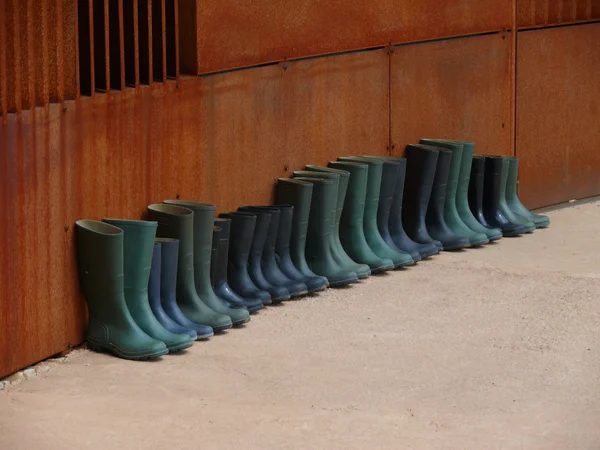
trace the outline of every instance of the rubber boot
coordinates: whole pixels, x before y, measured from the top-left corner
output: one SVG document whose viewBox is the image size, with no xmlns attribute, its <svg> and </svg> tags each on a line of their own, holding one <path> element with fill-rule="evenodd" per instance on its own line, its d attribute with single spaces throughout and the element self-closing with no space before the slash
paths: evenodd
<svg viewBox="0 0 600 450">
<path fill-rule="evenodd" d="M 429 234 L 426 225 L 426 215 L 432 191 L 438 157 L 438 150 L 433 147 L 417 144 L 411 144 L 406 147 L 405 154 L 407 161 L 407 169 L 405 183 L 405 193 L 403 207 L 403 222 L 406 232 L 412 240 L 425 244 L 435 244 L 441 251 L 443 247 L 442 243 L 432 238 Z"/>
<path fill-rule="evenodd" d="M 294 179 L 278 178 L 275 188 L 275 204 L 288 204 L 293 205 L 294 211 L 289 250 L 291 261 L 298 271 L 307 278 L 311 279 L 311 288 L 315 288 L 316 290 L 323 289 L 329 286 L 329 281 L 324 277 L 316 275 L 309 267 L 306 258 L 306 243 L 308 224 L 312 199 L 313 184 Z"/>
<path fill-rule="evenodd" d="M 518 236 L 525 233 L 525 228 L 521 225 L 509 221 L 503 214 L 501 210 L 502 184 L 503 158 L 498 156 L 485 156 L 485 163 L 484 185 L 483 206 L 483 210 L 486 222 L 492 226 L 501 229 L 504 237 L 511 237 Z"/>
<path fill-rule="evenodd" d="M 394 195 L 399 178 L 400 172 L 403 166 L 399 158 L 387 156 L 362 155 L 362 157 L 384 161 L 383 168 L 382 179 L 377 217 L 377 224 L 379 232 L 385 242 L 393 249 L 400 252 L 409 254 L 416 263 L 422 259 L 420 254 L 415 251 L 409 252 L 400 249 L 392 239 L 390 231 L 390 217 L 394 200 Z"/>
<path fill-rule="evenodd" d="M 154 315 L 151 308 L 148 294 L 148 290 L 155 236 L 156 238 L 157 223 L 152 221 L 109 219 L 103 219 L 103 222 L 116 226 L 124 231 L 124 251 L 123 255 L 125 296 L 128 308 L 134 320 L 146 334 L 155 339 L 164 342 L 170 352 L 178 351 L 191 347 L 192 339 L 187 334 L 175 334 L 170 332 L 161 325 Z"/>
<path fill-rule="evenodd" d="M 197 335 L 198 340 L 208 339 L 214 335 L 213 327 L 196 323 L 190 320 L 181 310 L 178 304 L 176 295 L 177 291 L 178 279 L 179 240 L 168 238 L 156 238 L 155 241 L 161 243 L 161 271 L 160 298 L 162 307 L 167 316 L 177 324 L 186 329 L 193 330 Z"/>
<path fill-rule="evenodd" d="M 76 240 L 79 280 L 89 310 L 89 320 L 86 336 L 88 348 L 95 351 L 108 351 L 122 358 L 135 360 L 140 359 L 156 358 L 166 354 L 168 350 L 164 342 L 152 338 L 145 333 L 134 320 L 128 308 L 125 296 L 123 279 L 124 231 L 109 224 L 93 220 L 78 220 L 76 224 Z"/>
<path fill-rule="evenodd" d="M 217 262 L 219 240 L 220 231 L 221 231 L 219 227 L 216 222 L 219 219 L 215 219 L 215 225 L 213 228 L 213 235 L 211 251 L 210 274 L 210 280 L 214 290 L 215 282 L 215 278 L 216 274 L 215 274 Z"/>
<path fill-rule="evenodd" d="M 459 250 L 470 246 L 470 242 L 468 238 L 459 236 L 447 225 L 444 215 L 444 210 L 447 188 L 447 184 L 452 154 L 450 151 L 438 147 L 438 156 L 435 174 L 431 196 L 426 215 L 426 226 L 429 233 L 432 238 L 442 243 L 444 251 L 448 251 Z"/>
<path fill-rule="evenodd" d="M 482 156 L 474 156 L 472 164 L 471 177 L 469 188 L 469 205 L 472 213 L 478 222 L 487 228 L 493 228 L 488 223 L 484 215 L 483 208 L 484 184 L 485 162 L 485 158 Z"/>
<path fill-rule="evenodd" d="M 537 228 L 547 228 L 550 224 L 549 216 L 533 214 L 522 204 L 517 194 L 518 174 L 519 159 L 515 157 L 506 157 L 509 161 L 509 167 L 506 191 L 506 200 L 510 209 L 513 213 L 526 219 L 534 223 Z"/>
<path fill-rule="evenodd" d="M 184 327 L 178 324 L 169 317 L 162 307 L 161 298 L 161 283 L 162 261 L 162 247 L 161 243 L 155 241 L 152 259 L 149 283 L 148 286 L 148 294 L 150 307 L 154 316 L 163 327 L 173 334 L 187 334 L 193 340 L 199 339 L 196 331 Z M 212 329 L 209 331 L 212 333 Z"/>
<path fill-rule="evenodd" d="M 271 218 L 271 214 L 264 211 L 245 211 L 252 214 L 256 217 L 256 222 L 248 261 L 249 265 L 249 275 L 255 285 L 260 289 L 269 292 L 273 303 L 278 303 L 290 299 L 291 295 L 287 288 L 283 286 L 278 286 L 272 285 L 266 278 L 262 266 L 262 256 L 268 236 Z"/>
<path fill-rule="evenodd" d="M 477 247 L 485 244 L 489 242 L 488 234 L 474 231 L 464 222 L 459 213 L 457 200 L 459 180 L 461 175 L 461 170 L 464 151 L 464 147 L 462 143 L 436 139 L 421 139 L 422 143 L 439 148 L 450 150 L 452 153 L 447 187 L 446 200 L 444 210 L 444 215 L 447 225 L 458 235 L 469 239 L 471 246 Z M 497 236 L 497 230 L 488 232 L 493 236 Z"/>
<path fill-rule="evenodd" d="M 306 284 L 289 278 L 281 271 L 277 263 L 275 248 L 279 230 L 280 211 L 277 207 L 271 206 L 242 206 L 237 210 L 259 214 L 267 213 L 270 216 L 269 225 L 264 247 L 262 251 L 262 272 L 266 280 L 273 286 L 286 288 L 292 298 L 308 294 L 308 288 Z"/>
<path fill-rule="evenodd" d="M 229 242 L 230 238 L 231 219 L 223 218 L 219 218 L 214 221 L 216 230 L 213 233 L 213 248 L 216 248 L 214 263 L 211 267 L 211 271 L 214 276 L 213 288 L 216 295 L 222 300 L 228 304 L 237 306 L 241 305 L 247 308 L 250 313 L 254 313 L 264 308 L 263 301 L 259 298 L 244 298 L 235 293 L 228 283 L 228 277 L 227 273 L 228 267 Z"/>
<path fill-rule="evenodd" d="M 250 299 L 257 298 L 265 305 L 270 305 L 272 301 L 270 293 L 262 290 L 257 287 L 252 280 L 249 274 L 249 257 L 256 224 L 256 215 L 237 212 L 230 212 L 228 213 L 222 213 L 219 217 L 231 220 L 230 227 L 230 243 L 227 267 L 227 279 L 229 284 L 233 291 L 241 297 Z"/>
<path fill-rule="evenodd" d="M 422 244 L 414 241 L 406 234 L 402 220 L 402 208 L 404 193 L 406 170 L 406 158 L 394 156 L 378 156 L 383 160 L 395 162 L 399 166 L 398 177 L 395 186 L 392 200 L 388 227 L 389 231 L 389 236 L 398 249 L 410 254 L 415 261 L 426 259 L 440 252 L 440 248 L 434 244 Z M 385 240 L 385 235 L 381 235 Z"/>
<path fill-rule="evenodd" d="M 296 178 L 313 184 L 313 193 L 307 235 L 306 256 L 307 262 L 312 271 L 328 279 L 330 287 L 338 287 L 358 282 L 358 278 L 355 272 L 350 272 L 339 266 L 333 258 L 332 245 L 332 212 L 335 208 L 336 198 L 333 181 L 321 178 L 305 178 Z"/>
<path fill-rule="evenodd" d="M 222 296 L 217 293 L 216 286 L 216 271 L 218 263 L 218 251 L 221 239 L 221 235 L 223 234 L 223 230 L 220 226 L 229 226 L 229 219 L 222 218 L 218 218 L 214 220 L 213 234 L 211 248 L 211 255 L 210 276 L 211 284 L 216 295 L 229 307 L 235 308 L 246 307 L 243 299 L 236 294 L 229 296 L 228 295 Z"/>
<path fill-rule="evenodd" d="M 344 161 L 337 161 L 328 163 L 329 167 L 348 171 L 350 175 L 349 182 L 340 224 L 340 239 L 344 249 L 351 259 L 361 264 L 369 265 L 373 274 L 393 269 L 395 265 L 391 259 L 381 258 L 374 253 L 367 242 L 364 229 L 364 217 L 367 186 L 368 168 L 366 164 Z"/>
<path fill-rule="evenodd" d="M 279 210 L 280 214 L 279 227 L 275 249 L 278 265 L 283 274 L 290 279 L 307 285 L 308 293 L 314 293 L 324 289 L 328 286 L 323 283 L 323 278 L 318 276 L 312 277 L 305 276 L 296 268 L 291 259 L 290 252 L 290 242 L 294 217 L 294 206 L 290 205 L 276 205 L 275 207 Z"/>
<path fill-rule="evenodd" d="M 405 162 L 400 161 L 398 157 L 361 155 L 361 158 L 366 158 L 379 160 L 383 162 L 382 180 L 380 188 L 379 204 L 377 214 L 377 227 L 382 238 L 390 248 L 400 253 L 411 256 L 413 264 L 422 259 L 420 253 L 413 251 L 406 251 L 398 247 L 391 236 L 390 227 L 390 220 L 396 187 L 397 184 L 400 180 L 400 173 L 405 167 Z M 401 181 L 404 182 L 404 176 Z"/>
<path fill-rule="evenodd" d="M 218 312 L 212 309 L 202 301 L 198 295 L 195 283 L 194 270 L 194 212 L 188 208 L 166 204 L 153 204 L 148 206 L 149 218 L 158 222 L 158 235 L 162 237 L 178 239 L 179 243 L 177 280 L 176 299 L 181 310 L 189 320 L 198 324 L 210 326 L 217 332 L 233 327 L 230 316 Z M 170 316 L 176 321 L 176 317 Z M 181 325 L 186 325 L 178 321 Z"/>
<path fill-rule="evenodd" d="M 382 258 L 392 259 L 395 268 L 398 268 L 415 264 L 415 262 L 409 253 L 402 252 L 395 246 L 388 245 L 380 234 L 378 225 L 379 205 L 383 178 L 384 166 L 388 166 L 392 163 L 384 163 L 384 160 L 371 158 L 364 156 L 351 157 L 341 157 L 337 160 L 344 161 L 353 161 L 367 164 L 368 168 L 367 190 L 365 206 L 365 215 L 364 220 L 365 234 L 367 242 L 376 255 Z M 389 191 L 393 192 L 393 185 L 392 189 Z M 388 181 L 390 177 L 386 177 Z"/>
<path fill-rule="evenodd" d="M 248 310 L 243 305 L 235 306 L 229 306 L 222 301 L 214 292 L 210 279 L 210 264 L 212 248 L 212 238 L 216 208 L 215 205 L 186 200 L 165 200 L 163 203 L 187 208 L 193 211 L 193 255 L 194 277 L 196 291 L 201 301 L 214 311 L 229 316 L 234 326 L 242 325 L 250 320 L 250 315 Z"/>
<path fill-rule="evenodd" d="M 535 223 L 532 221 L 512 212 L 508 204 L 506 194 L 508 181 L 508 177 L 510 169 L 510 161 L 508 157 L 503 156 L 502 158 L 503 162 L 502 167 L 500 200 L 500 210 L 504 216 L 511 222 L 523 226 L 525 230 L 525 233 L 532 233 L 536 228 Z"/>
<path fill-rule="evenodd" d="M 359 279 L 365 279 L 372 273 L 369 265 L 356 263 L 344 250 L 340 240 L 339 230 L 340 222 L 350 174 L 346 171 L 331 168 L 315 166 L 306 166 L 307 170 L 294 172 L 294 177 L 323 178 L 331 180 L 334 185 L 334 191 L 336 195 L 336 206 L 332 212 L 332 248 L 331 248 L 334 260 L 341 268 L 348 272 L 352 272 L 356 273 Z"/>
</svg>

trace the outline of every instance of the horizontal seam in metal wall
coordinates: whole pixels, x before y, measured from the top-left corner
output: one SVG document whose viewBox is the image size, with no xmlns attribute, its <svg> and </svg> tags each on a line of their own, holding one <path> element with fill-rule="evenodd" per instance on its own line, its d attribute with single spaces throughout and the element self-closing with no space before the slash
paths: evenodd
<svg viewBox="0 0 600 450">
<path fill-rule="evenodd" d="M 552 28 L 564 28 L 580 26 L 596 24 L 600 23 L 600 19 L 594 19 L 596 20 L 583 21 L 570 23 L 545 25 L 531 26 L 523 27 L 518 29 L 518 32 L 526 32 L 535 31 Z"/>
<path fill-rule="evenodd" d="M 227 73 L 236 72 L 258 68 L 276 65 L 287 62 L 292 62 L 318 59 L 343 55 L 381 50 L 388 47 L 399 47 L 411 45 L 468 38 L 482 36 L 498 34 L 511 31 L 511 28 L 492 31 L 440 38 L 419 40 L 394 44 L 393 42 L 376 46 L 350 50 L 300 57 L 275 60 L 268 62 L 241 67 L 199 74 L 198 77 L 203 78 Z"/>
</svg>

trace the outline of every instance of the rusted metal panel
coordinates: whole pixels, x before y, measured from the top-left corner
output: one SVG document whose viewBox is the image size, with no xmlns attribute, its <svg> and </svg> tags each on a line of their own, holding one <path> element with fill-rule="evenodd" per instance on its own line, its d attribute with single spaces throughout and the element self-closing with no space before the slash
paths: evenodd
<svg viewBox="0 0 600 450">
<path fill-rule="evenodd" d="M 7 45 L 0 45 L 0 113 L 3 117 L 7 112 L 7 62 L 6 55 Z M 6 21 L 7 13 L 5 0 L 0 0 L 0 42 L 7 43 L 6 32 Z"/>
<path fill-rule="evenodd" d="M 49 15 L 48 0 L 40 0 L 33 10 L 33 28 L 37 30 L 35 42 L 35 57 L 34 64 L 36 68 L 35 85 L 35 101 L 36 105 L 41 106 L 48 104 L 49 100 L 48 69 L 49 65 L 48 56 L 48 23 Z"/>
<path fill-rule="evenodd" d="M 197 27 L 197 1 L 182 0 L 177 2 L 178 31 L 178 35 L 180 66 L 181 74 L 195 74 L 199 73 L 198 61 L 201 59 L 198 53 L 198 46 L 197 42 L 199 35 Z"/>
<path fill-rule="evenodd" d="M 388 154 L 389 138 L 389 56 L 387 50 L 359 52 L 323 58 L 304 60 L 280 64 L 278 69 L 282 72 L 283 86 L 282 113 L 281 148 L 285 150 L 285 156 L 279 161 L 289 172 L 303 168 L 307 164 L 325 164 L 341 155 Z"/>
<path fill-rule="evenodd" d="M 520 28 L 527 28 L 551 26 L 555 25 L 589 21 L 597 17 L 594 11 L 600 4 L 600 0 L 517 0 L 517 8 L 518 24 Z"/>
<path fill-rule="evenodd" d="M 476 153 L 509 155 L 512 151 L 511 138 L 511 93 L 512 89 L 510 32 L 396 47 L 391 58 L 391 133 L 395 154 L 402 154 L 407 144 L 416 142 L 423 137 L 434 137 L 470 140 L 476 142 Z"/>
<path fill-rule="evenodd" d="M 520 159 L 520 196 L 529 207 L 537 207 L 600 194 L 600 154 L 597 147 L 600 140 L 600 85 L 597 80 L 600 69 L 600 53 L 597 46 L 600 41 L 600 24 L 587 24 L 573 27 L 529 31 L 518 34 L 517 75 L 517 129 L 516 152 Z"/>
<path fill-rule="evenodd" d="M 399 43 L 494 31 L 512 27 L 512 2 L 504 0 L 416 0 L 375 0 L 368 2 L 350 2 L 342 0 L 313 1 L 284 0 L 276 2 L 253 2 L 234 0 L 203 2 L 197 1 L 197 42 L 198 73 L 203 73 L 293 58 L 381 46 L 391 43 Z"/>
<path fill-rule="evenodd" d="M 57 0 L 62 2 L 62 7 L 57 25 L 59 28 L 59 47 L 58 49 L 60 65 L 60 73 L 58 89 L 58 97 L 60 101 L 67 100 L 76 99 L 79 94 L 78 48 L 77 33 L 77 14 L 78 2 L 71 0 Z"/>
<path fill-rule="evenodd" d="M 592 1 L 591 10 L 591 15 L 592 19 L 600 19 L 600 0 L 590 0 Z"/>
</svg>

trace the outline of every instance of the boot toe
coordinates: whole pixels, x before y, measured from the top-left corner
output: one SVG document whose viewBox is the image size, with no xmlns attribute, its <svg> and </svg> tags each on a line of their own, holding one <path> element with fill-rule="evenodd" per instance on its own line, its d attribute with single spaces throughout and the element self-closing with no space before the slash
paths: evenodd
<svg viewBox="0 0 600 450">
<path fill-rule="evenodd" d="M 264 308 L 264 304 L 261 300 L 257 298 L 258 299 L 245 299 L 244 302 L 247 309 L 249 313 L 254 313 Z"/>
<path fill-rule="evenodd" d="M 306 295 L 308 292 L 308 288 L 306 284 L 301 282 L 295 282 L 285 286 L 286 287 L 291 295 L 291 297 L 295 297 L 303 295 Z"/>
<path fill-rule="evenodd" d="M 170 352 L 174 352 L 189 348 L 193 345 L 192 339 L 187 335 L 176 335 L 179 339 L 171 339 L 164 342 Z"/>
<path fill-rule="evenodd" d="M 307 287 L 309 293 L 312 293 L 320 291 L 328 287 L 329 283 L 325 277 L 309 277 L 304 280 Z"/>
<path fill-rule="evenodd" d="M 539 228 L 545 228 L 549 226 L 550 224 L 550 220 L 548 216 L 542 215 L 533 215 L 533 221 L 536 227 Z"/>
<path fill-rule="evenodd" d="M 474 233 L 473 235 L 469 236 L 468 240 L 469 240 L 471 246 L 475 247 L 483 245 L 488 243 L 489 241 L 488 237 L 484 234 L 480 233 Z"/>
<path fill-rule="evenodd" d="M 284 287 L 275 287 L 275 286 L 268 290 L 271 297 L 272 303 L 275 303 L 290 299 L 291 296 L 289 291 Z"/>
<path fill-rule="evenodd" d="M 340 272 L 328 278 L 330 287 L 339 287 L 358 282 L 358 276 L 353 272 Z"/>
</svg>

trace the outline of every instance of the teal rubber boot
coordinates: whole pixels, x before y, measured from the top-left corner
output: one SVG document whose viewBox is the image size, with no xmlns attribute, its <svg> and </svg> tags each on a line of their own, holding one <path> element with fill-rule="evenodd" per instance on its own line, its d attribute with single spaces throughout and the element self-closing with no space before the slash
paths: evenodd
<svg viewBox="0 0 600 450">
<path fill-rule="evenodd" d="M 119 228 L 96 220 L 78 220 L 76 224 L 76 241 L 79 281 L 87 303 L 89 314 L 89 321 L 86 336 L 88 348 L 95 351 L 107 351 L 122 358 L 134 360 L 156 358 L 169 353 L 165 343 L 147 335 L 134 320 L 128 308 L 124 290 L 124 232 Z"/>
<path fill-rule="evenodd" d="M 250 320 L 250 313 L 244 305 L 240 305 L 236 307 L 228 306 L 215 294 L 210 277 L 210 266 L 211 260 L 213 232 L 216 209 L 215 205 L 192 201 L 180 200 L 164 200 L 165 204 L 173 205 L 187 208 L 193 211 L 193 255 L 194 279 L 196 291 L 202 302 L 215 312 L 229 316 L 234 326 L 242 325 Z"/>
<path fill-rule="evenodd" d="M 340 239 L 344 249 L 351 259 L 358 263 L 370 266 L 372 274 L 393 269 L 395 265 L 391 259 L 381 258 L 373 252 L 366 239 L 364 228 L 365 203 L 367 190 L 368 166 L 362 163 L 343 161 L 337 161 L 328 163 L 329 167 L 350 172 L 350 177 L 340 224 Z"/>
<path fill-rule="evenodd" d="M 308 224 L 306 248 L 306 259 L 311 271 L 328 279 L 330 287 L 336 287 L 358 282 L 357 274 L 346 270 L 338 265 L 333 257 L 332 246 L 332 212 L 335 208 L 336 197 L 333 181 L 322 178 L 294 178 L 298 180 L 311 183 L 313 187 L 310 215 Z"/>
<path fill-rule="evenodd" d="M 463 141 L 447 140 L 447 142 L 463 145 L 463 149 L 456 196 L 457 211 L 462 221 L 474 232 L 485 234 L 490 242 L 497 240 L 502 238 L 502 230 L 495 228 L 488 228 L 482 225 L 473 215 L 469 206 L 469 187 L 471 176 L 471 171 L 474 153 L 474 148 L 475 144 L 472 142 Z M 439 142 L 445 140 L 437 140 Z"/>
<path fill-rule="evenodd" d="M 128 308 L 134 320 L 144 332 L 154 339 L 164 342 L 170 352 L 178 351 L 192 346 L 192 340 L 189 335 L 171 333 L 161 325 L 154 315 L 150 306 L 148 294 L 148 287 L 150 276 L 152 258 L 157 227 L 157 223 L 152 221 L 128 220 L 107 218 L 102 221 L 124 230 L 124 291 Z"/>
<path fill-rule="evenodd" d="M 533 221 L 513 212 L 509 206 L 507 199 L 508 180 L 510 168 L 510 161 L 509 157 L 502 156 L 502 166 L 500 192 L 500 211 L 510 222 L 521 225 L 525 228 L 525 233 L 531 233 L 537 228 Z"/>
<path fill-rule="evenodd" d="M 195 323 L 212 327 L 215 332 L 222 331 L 232 327 L 232 320 L 228 315 L 216 312 L 204 303 L 198 295 L 195 284 L 194 269 L 194 214 L 192 210 L 178 206 L 165 204 L 154 204 L 147 206 L 149 218 L 158 222 L 157 236 L 165 238 L 179 239 L 179 245 L 177 279 L 177 303 L 186 317 Z M 212 227 L 208 230 L 212 233 Z"/>
<path fill-rule="evenodd" d="M 509 161 L 509 166 L 506 190 L 506 200 L 511 211 L 517 215 L 522 217 L 534 223 L 537 228 L 547 228 L 550 224 L 549 216 L 533 214 L 522 204 L 517 194 L 518 178 L 518 170 L 519 160 L 515 157 L 506 157 Z"/>
<path fill-rule="evenodd" d="M 316 291 L 323 289 L 329 286 L 329 281 L 325 277 L 316 275 L 310 268 L 306 260 L 306 249 L 307 233 L 312 201 L 313 189 L 313 184 L 295 179 L 279 178 L 275 187 L 275 203 L 293 205 L 294 209 L 290 242 L 290 256 L 293 264 L 300 273 L 306 277 L 311 279 L 311 286 Z"/>
<path fill-rule="evenodd" d="M 294 171 L 294 177 L 315 178 L 322 178 L 331 180 L 333 182 L 336 201 L 336 206 L 332 212 L 332 249 L 333 257 L 338 265 L 347 271 L 356 273 L 359 279 L 367 278 L 371 274 L 370 266 L 363 264 L 359 264 L 352 260 L 343 249 L 339 236 L 339 223 L 343 207 L 343 202 L 347 188 L 347 182 L 349 178 L 349 173 L 344 171 L 339 171 L 335 169 L 325 168 L 321 168 L 327 170 L 316 170 Z M 343 173 L 347 176 L 345 178 L 341 177 Z"/>
<path fill-rule="evenodd" d="M 458 187 L 461 171 L 464 149 L 463 144 L 446 140 L 430 139 L 422 139 L 419 141 L 423 144 L 445 149 L 450 150 L 452 154 L 448 179 L 446 197 L 444 207 L 444 219 L 451 230 L 460 237 L 468 238 L 471 246 L 475 247 L 483 245 L 489 242 L 488 234 L 474 231 L 464 222 L 459 213 L 457 199 Z M 497 232 L 495 229 L 489 233 L 496 236 Z M 467 209 L 468 207 L 468 197 L 467 199 Z"/>
<path fill-rule="evenodd" d="M 411 255 L 392 248 L 388 245 L 380 234 L 377 222 L 384 162 L 381 160 L 359 156 L 352 156 L 350 157 L 341 157 L 337 159 L 341 161 L 365 163 L 368 167 L 367 189 L 365 202 L 364 223 L 365 236 L 369 246 L 378 257 L 385 259 L 392 259 L 395 268 L 416 264 Z"/>
</svg>

